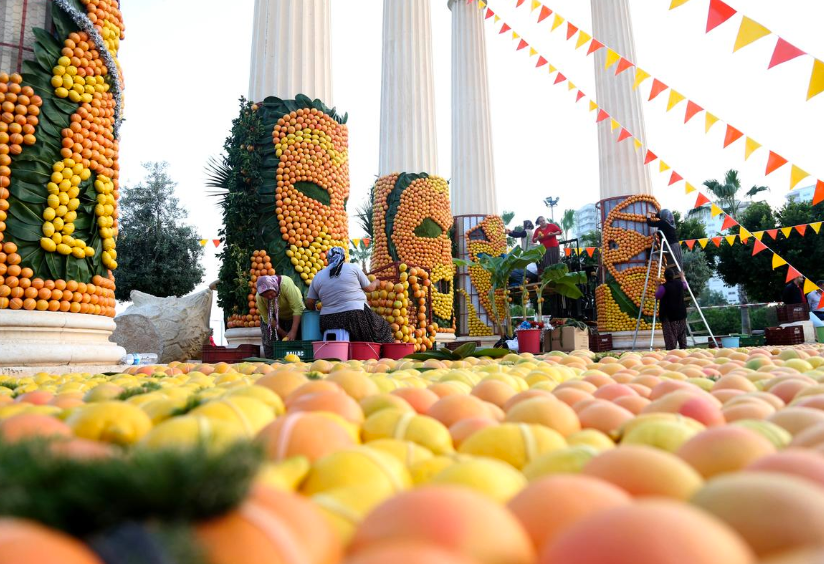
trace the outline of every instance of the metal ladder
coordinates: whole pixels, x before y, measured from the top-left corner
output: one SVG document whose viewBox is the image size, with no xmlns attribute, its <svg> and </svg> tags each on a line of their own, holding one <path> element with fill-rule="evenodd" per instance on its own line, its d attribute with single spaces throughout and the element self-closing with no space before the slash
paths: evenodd
<svg viewBox="0 0 824 564">
<path fill-rule="evenodd" d="M 658 258 L 658 270 L 656 280 L 660 280 L 662 273 L 664 252 L 673 257 L 672 249 L 665 237 L 654 231 L 652 248 L 650 254 L 638 317 L 637 318 L 632 350 L 635 351 L 640 330 L 642 316 L 646 301 L 650 280 L 651 268 L 657 252 Z M 706 328 L 710 339 L 719 347 L 718 339 L 714 335 L 693 292 L 687 280 L 681 265 L 673 258 L 673 262 L 679 273 L 684 274 L 684 280 L 691 299 L 700 316 L 702 322 Z M 654 300 L 652 328 L 650 339 L 649 350 L 653 350 L 656 323 L 658 312 L 658 300 Z M 687 328 L 695 346 L 695 336 L 687 319 Z"/>
</svg>

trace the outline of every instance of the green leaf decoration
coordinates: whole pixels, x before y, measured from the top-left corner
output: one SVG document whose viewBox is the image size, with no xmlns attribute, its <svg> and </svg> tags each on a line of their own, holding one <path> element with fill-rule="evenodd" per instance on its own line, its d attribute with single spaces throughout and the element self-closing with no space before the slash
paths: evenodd
<svg viewBox="0 0 824 564">
<path fill-rule="evenodd" d="M 298 182 L 293 185 L 296 190 L 297 190 L 306 196 L 321 203 L 325 206 L 331 205 L 331 198 L 329 192 L 323 189 L 316 184 L 308 182 Z"/>
<path fill-rule="evenodd" d="M 441 236 L 444 231 L 435 221 L 428 217 L 423 220 L 419 226 L 415 228 L 414 233 L 417 237 L 435 239 Z"/>
<path fill-rule="evenodd" d="M 471 355 L 476 351 L 477 345 L 473 342 L 467 342 L 459 347 L 453 351 L 453 354 L 461 359 L 463 359 Z"/>
<path fill-rule="evenodd" d="M 493 359 L 499 359 L 504 357 L 511 353 L 508 349 L 492 348 L 487 348 L 481 349 L 475 351 L 472 356 L 479 358 L 487 357 Z"/>
</svg>

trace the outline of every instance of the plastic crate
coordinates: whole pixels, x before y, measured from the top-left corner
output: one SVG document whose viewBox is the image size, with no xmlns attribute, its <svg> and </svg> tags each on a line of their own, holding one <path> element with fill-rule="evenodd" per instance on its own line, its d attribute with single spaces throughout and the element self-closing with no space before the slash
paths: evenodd
<svg viewBox="0 0 824 564">
<path fill-rule="evenodd" d="M 772 346 L 790 346 L 803 344 L 805 339 L 803 328 L 800 326 L 793 326 L 789 327 L 766 328 L 766 344 Z"/>
<path fill-rule="evenodd" d="M 809 320 L 809 308 L 807 304 L 794 304 L 790 305 L 784 305 L 776 308 L 779 324 L 786 324 Z"/>
<path fill-rule="evenodd" d="M 293 354 L 305 362 L 314 360 L 313 341 L 277 341 L 272 343 L 274 360 L 280 360 L 284 358 L 288 355 Z"/>
<path fill-rule="evenodd" d="M 234 348 L 206 345 L 202 349 L 201 361 L 204 363 L 217 363 L 221 362 L 230 363 L 234 363 L 239 362 L 246 358 L 259 357 L 261 353 L 258 345 L 244 344 Z"/>
<path fill-rule="evenodd" d="M 740 336 L 740 347 L 757 347 L 765 345 L 766 340 L 764 335 L 754 335 L 750 336 Z"/>
<path fill-rule="evenodd" d="M 607 352 L 613 350 L 613 339 L 612 334 L 602 333 L 594 334 L 590 332 L 589 341 L 589 346 L 591 351 L 596 353 Z"/>
</svg>

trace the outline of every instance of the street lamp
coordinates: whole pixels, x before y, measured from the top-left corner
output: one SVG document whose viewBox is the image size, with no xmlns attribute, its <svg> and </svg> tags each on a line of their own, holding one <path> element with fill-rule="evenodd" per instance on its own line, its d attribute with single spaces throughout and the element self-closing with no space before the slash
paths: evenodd
<svg viewBox="0 0 824 564">
<path fill-rule="evenodd" d="M 554 209 L 558 204 L 560 200 L 560 197 L 553 198 L 548 196 L 544 201 L 545 205 L 550 208 L 551 212 L 551 218 L 554 224 Z"/>
</svg>

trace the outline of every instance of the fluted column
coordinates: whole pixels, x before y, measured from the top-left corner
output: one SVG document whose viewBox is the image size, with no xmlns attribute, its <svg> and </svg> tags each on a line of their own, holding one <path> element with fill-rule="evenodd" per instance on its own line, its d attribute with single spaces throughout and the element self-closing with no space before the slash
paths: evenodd
<svg viewBox="0 0 824 564">
<path fill-rule="evenodd" d="M 497 215 L 497 204 L 493 155 L 485 38 L 483 23 L 483 11 L 477 9 L 477 5 L 460 0 L 448 0 L 452 15 L 452 159 L 451 202 L 454 216 L 469 215 Z"/>
<path fill-rule="evenodd" d="M 433 60 L 431 35 L 430 0 L 384 0 L 382 45 L 383 49 L 381 107 L 379 176 L 384 176 L 396 172 L 428 173 L 435 174 L 438 170 L 435 113 Z"/>
<path fill-rule="evenodd" d="M 319 99 L 332 108 L 331 47 L 331 0 L 255 0 L 249 92 L 249 100 L 261 101 L 268 96 L 276 96 L 282 99 L 294 99 L 297 94 L 304 94 L 313 99 Z"/>
<path fill-rule="evenodd" d="M 600 155 L 600 175 L 601 199 L 637 194 L 652 194 L 652 188 L 649 172 L 643 163 L 644 156 L 641 151 L 636 152 L 633 142 L 616 143 L 616 135 L 611 129 L 609 119 L 598 124 Z M 633 90 L 634 72 L 627 71 L 615 77 L 615 66 L 604 71 L 606 48 L 596 52 L 596 90 L 599 104 L 634 135 L 645 143 L 646 137 L 643 113 L 639 90 Z M 591 0 L 594 36 L 604 43 L 632 61 L 636 61 L 634 39 L 628 0 Z"/>
</svg>

